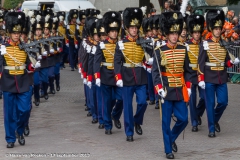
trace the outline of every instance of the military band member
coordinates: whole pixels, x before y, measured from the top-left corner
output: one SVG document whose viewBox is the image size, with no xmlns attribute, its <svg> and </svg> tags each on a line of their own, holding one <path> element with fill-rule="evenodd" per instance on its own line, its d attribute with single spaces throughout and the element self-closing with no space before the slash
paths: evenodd
<svg viewBox="0 0 240 160">
<path fill-rule="evenodd" d="M 197 65 L 199 53 L 199 49 L 201 40 L 201 36 L 204 28 L 204 17 L 201 15 L 190 15 L 187 20 L 187 27 L 192 39 L 191 39 L 185 43 L 187 47 L 188 51 L 188 55 L 190 62 L 189 66 L 191 67 L 191 72 L 192 70 L 191 77 L 191 84 L 192 82 L 191 91 L 191 95 L 189 104 L 190 106 L 190 113 L 191 119 L 192 129 L 193 133 L 198 131 L 198 125 L 201 125 L 201 117 L 203 114 L 205 109 L 204 94 L 204 90 L 200 87 L 198 86 Z M 196 104 L 197 98 L 197 90 L 198 88 L 199 97 L 200 97 L 198 105 Z"/>
<path fill-rule="evenodd" d="M 143 123 L 143 118 L 145 111 L 147 107 L 146 96 L 147 74 L 143 67 L 144 57 L 144 52 L 142 47 L 135 42 L 139 39 L 138 32 L 142 22 L 143 16 L 142 10 L 139 8 L 126 8 L 123 13 L 123 21 L 126 31 L 127 29 L 128 35 L 123 40 L 118 42 L 114 56 L 114 68 L 116 84 L 118 87 L 122 87 L 122 93 L 124 112 L 124 121 L 125 133 L 127 137 L 126 140 L 130 142 L 134 141 L 133 137 L 134 133 L 134 127 L 137 134 L 142 135 L 142 130 L 141 126 Z M 133 117 L 133 108 L 132 104 L 134 93 L 136 94 L 137 105 L 137 109 L 135 114 Z"/>
<path fill-rule="evenodd" d="M 183 26 L 183 18 L 181 12 L 167 12 L 162 14 L 163 18 L 162 22 L 163 26 L 162 28 L 163 33 L 167 38 L 166 44 L 162 44 L 156 47 L 156 56 L 154 57 L 152 69 L 153 79 L 156 91 L 164 100 L 164 103 L 162 103 L 162 131 L 163 135 L 166 158 L 171 159 L 175 159 L 172 151 L 177 152 L 177 146 L 175 142 L 180 133 L 184 130 L 188 123 L 188 110 L 186 104 L 189 100 L 189 97 L 191 93 L 191 80 L 190 82 L 191 74 L 191 70 L 189 66 L 189 61 L 186 47 L 177 43 L 180 34 L 181 34 Z M 170 128 L 172 113 L 178 118 L 175 124 L 172 129 Z"/>
<path fill-rule="evenodd" d="M 78 34 L 79 32 L 78 36 L 78 40 L 79 46 L 81 42 L 84 37 L 86 37 L 86 32 L 84 31 L 85 29 L 84 28 L 86 16 L 85 14 L 85 10 L 81 10 L 77 13 L 79 14 L 78 19 L 79 17 L 79 22 L 80 22 L 78 26 Z"/>
<path fill-rule="evenodd" d="M 234 57 L 230 57 L 230 56 L 226 49 L 219 44 L 222 43 L 221 34 L 222 28 L 224 24 L 225 18 L 224 12 L 221 10 L 213 9 L 208 11 L 206 16 L 207 26 L 208 31 L 212 33 L 212 36 L 201 44 L 198 61 L 199 66 L 198 71 L 199 75 L 198 76 L 198 81 L 199 81 L 198 85 L 203 89 L 205 89 L 205 98 L 206 108 L 208 120 L 208 125 L 209 133 L 208 135 L 210 138 L 215 137 L 215 132 L 221 132 L 220 128 L 219 121 L 222 115 L 228 104 L 228 97 L 227 82 L 228 78 L 227 73 L 227 68 L 239 63 L 239 59 Z M 217 106 L 214 105 L 217 101 Z M 215 95 L 217 99 L 215 101 Z"/>
<path fill-rule="evenodd" d="M 10 37 L 9 41 L 5 44 L 1 46 L 0 66 L 1 76 L 0 85 L 3 92 L 3 96 L 4 118 L 5 134 L 5 138 L 7 142 L 7 148 L 13 148 L 16 140 L 15 130 L 18 136 L 18 141 L 20 145 L 25 145 L 25 140 L 23 135 L 25 124 L 29 116 L 30 107 L 29 104 L 30 101 L 29 96 L 29 83 L 30 85 L 28 71 L 33 71 L 35 66 L 31 64 L 28 56 L 24 51 L 19 49 L 20 39 L 20 35 L 22 31 L 24 26 L 25 14 L 22 12 L 9 12 L 6 16 L 6 30 Z M 16 118 L 18 121 L 16 122 Z"/>
<path fill-rule="evenodd" d="M 76 21 L 78 17 L 78 10 L 76 9 L 71 9 L 69 12 L 68 19 L 68 23 L 66 31 L 67 41 L 66 39 L 66 44 L 69 48 L 69 61 L 71 69 L 71 71 L 74 71 L 74 68 L 76 68 L 76 63 L 75 61 L 77 53 L 76 49 L 78 49 L 78 41 L 76 35 L 77 26 Z"/>
<path fill-rule="evenodd" d="M 188 39 L 187 35 L 188 37 L 187 32 L 187 19 L 188 15 L 186 14 L 184 18 L 183 28 L 181 33 L 179 37 L 179 41 L 181 44 L 185 44 L 185 43 Z"/>
<path fill-rule="evenodd" d="M 108 38 L 101 42 L 100 43 L 97 48 L 94 59 L 94 68 L 96 83 L 97 86 L 101 87 L 103 102 L 103 110 L 104 120 L 105 134 L 109 135 L 112 134 L 112 118 L 117 129 L 121 129 L 121 124 L 119 120 L 122 112 L 123 107 L 122 94 L 122 88 L 116 86 L 114 74 L 114 58 L 115 50 L 118 38 L 118 34 L 121 26 L 121 17 L 120 12 L 110 11 L 105 13 L 103 17 L 103 25 L 100 29 L 104 30 L 104 32 L 108 34 Z M 113 111 L 114 104 L 115 107 Z"/>
</svg>

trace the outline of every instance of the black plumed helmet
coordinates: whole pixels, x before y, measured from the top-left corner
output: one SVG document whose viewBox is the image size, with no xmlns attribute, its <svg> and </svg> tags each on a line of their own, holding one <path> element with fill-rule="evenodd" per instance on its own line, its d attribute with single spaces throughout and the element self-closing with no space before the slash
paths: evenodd
<svg viewBox="0 0 240 160">
<path fill-rule="evenodd" d="M 106 31 L 106 33 L 108 33 L 112 30 L 116 30 L 118 33 L 121 27 L 121 14 L 119 12 L 113 11 L 108 11 L 110 12 L 106 12 L 103 17 L 103 24 Z"/>
<path fill-rule="evenodd" d="M 215 27 L 220 27 L 222 30 L 225 20 L 225 16 L 223 10 L 217 9 L 211 9 L 213 10 L 209 10 L 206 15 L 207 28 L 210 33 Z"/>
<path fill-rule="evenodd" d="M 148 18 L 144 18 L 142 24 L 142 28 L 144 33 L 149 32 L 147 31 L 151 30 L 150 25 L 150 19 Z"/>
<path fill-rule="evenodd" d="M 57 11 L 57 16 L 60 22 L 61 22 L 65 20 L 66 13 L 63 11 L 59 11 L 58 13 Z"/>
<path fill-rule="evenodd" d="M 183 17 L 181 13 L 182 12 L 164 12 L 166 13 L 162 13 L 163 18 L 162 21 L 162 31 L 165 36 L 169 34 L 169 33 L 178 32 L 176 33 L 181 34 L 183 27 Z"/>
<path fill-rule="evenodd" d="M 153 29 L 157 29 L 158 31 L 159 27 L 159 16 L 161 15 L 152 15 L 149 19 L 150 26 L 151 30 Z"/>
<path fill-rule="evenodd" d="M 94 37 L 92 36 L 95 34 L 97 34 L 96 22 L 99 20 L 95 17 L 87 17 L 86 19 L 85 26 L 86 30 L 87 28 L 87 32 L 88 36 Z"/>
<path fill-rule="evenodd" d="M 141 9 L 139 8 L 126 8 L 123 12 L 123 23 L 125 28 L 128 28 L 132 26 L 136 26 L 139 29 L 141 26 L 143 18 L 143 14 Z"/>
<path fill-rule="evenodd" d="M 76 18 L 77 20 L 78 16 L 78 10 L 76 9 L 71 9 L 69 12 L 68 19 L 69 24 L 70 22 L 73 18 Z"/>
<path fill-rule="evenodd" d="M 25 15 L 23 12 L 8 12 L 6 15 L 5 19 L 6 27 L 6 32 L 9 33 L 18 32 L 22 33 L 24 27 Z"/>
<path fill-rule="evenodd" d="M 105 34 L 106 33 L 105 29 L 103 25 L 103 19 L 98 19 L 96 23 L 97 32 L 99 37 L 102 35 L 100 34 Z"/>
<path fill-rule="evenodd" d="M 80 22 L 81 20 L 86 18 L 85 11 L 86 10 L 81 10 L 78 12 L 79 16 L 78 15 Z"/>
<path fill-rule="evenodd" d="M 188 15 L 187 22 L 187 26 L 188 32 L 192 34 L 194 32 L 200 32 L 202 35 L 202 33 L 204 29 L 204 17 L 201 15 L 190 15 L 189 17 Z"/>
</svg>

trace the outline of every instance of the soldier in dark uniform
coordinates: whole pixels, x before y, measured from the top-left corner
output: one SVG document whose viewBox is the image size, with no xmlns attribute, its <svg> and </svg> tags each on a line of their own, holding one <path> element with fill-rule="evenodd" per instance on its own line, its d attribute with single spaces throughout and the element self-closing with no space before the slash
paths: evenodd
<svg viewBox="0 0 240 160">
<path fill-rule="evenodd" d="M 184 18 L 183 28 L 181 33 L 179 37 L 179 42 L 183 44 L 184 45 L 187 40 L 188 42 L 188 38 L 187 35 L 188 37 L 187 32 L 187 19 L 188 15 L 186 14 Z"/>
<path fill-rule="evenodd" d="M 25 14 L 21 12 L 9 12 L 6 16 L 6 30 L 10 37 L 9 41 L 5 44 L 1 46 L 0 66 L 1 76 L 0 85 L 3 92 L 3 96 L 4 118 L 5 134 L 6 134 L 5 138 L 7 142 L 7 148 L 13 148 L 16 140 L 15 129 L 18 136 L 18 141 L 20 145 L 25 145 L 25 140 L 23 135 L 25 124 L 29 116 L 30 108 L 29 104 L 30 100 L 29 91 L 30 90 L 29 85 L 30 84 L 29 79 L 28 71 L 33 71 L 35 66 L 31 64 L 28 56 L 24 51 L 19 49 L 20 39 L 20 35 L 23 29 L 24 25 L 25 18 Z"/>
<path fill-rule="evenodd" d="M 137 134 L 142 135 L 142 130 L 141 126 L 143 123 L 143 118 L 147 105 L 146 98 L 147 100 L 146 94 L 147 76 L 146 72 L 143 67 L 144 57 L 144 52 L 141 46 L 135 42 L 139 39 L 138 32 L 142 22 L 143 16 L 142 10 L 139 8 L 126 8 L 123 13 L 123 21 L 126 31 L 127 29 L 128 35 L 123 40 L 118 42 L 114 56 L 114 68 L 116 84 L 118 87 L 122 87 L 122 93 L 124 112 L 124 121 L 125 133 L 127 137 L 126 141 L 133 142 L 134 128 L 135 125 L 135 130 Z M 133 117 L 133 109 L 132 102 L 134 94 L 136 94 L 137 104 L 137 111 Z"/>
<path fill-rule="evenodd" d="M 189 61 L 186 47 L 177 43 L 179 35 L 181 34 L 183 26 L 183 18 L 181 12 L 166 12 L 162 14 L 162 25 L 163 23 L 162 29 L 163 33 L 168 39 L 166 43 L 156 47 L 155 54 L 152 69 L 154 85 L 157 92 L 164 100 L 164 103 L 162 103 L 162 129 L 166 158 L 171 159 L 175 159 L 172 151 L 177 152 L 177 146 L 175 142 L 180 133 L 184 130 L 188 123 L 188 110 L 186 104 L 189 100 L 189 97 L 191 93 L 191 70 L 189 66 Z M 170 128 L 172 113 L 178 118 L 175 124 L 172 129 Z"/>
<path fill-rule="evenodd" d="M 112 134 L 112 118 L 117 129 L 121 129 L 121 124 L 119 120 L 122 112 L 123 107 L 122 94 L 122 88 L 116 86 L 114 74 L 114 58 L 115 50 L 118 38 L 118 34 L 121 26 L 121 17 L 120 12 L 110 11 L 105 13 L 103 17 L 103 26 L 99 27 L 101 32 L 104 32 L 108 34 L 108 38 L 103 41 L 97 46 L 97 50 L 95 54 L 94 61 L 94 68 L 96 83 L 97 86 L 101 87 L 102 96 L 103 100 L 103 110 L 104 120 L 105 134 L 109 135 Z M 114 104 L 115 107 L 113 111 Z"/>
<path fill-rule="evenodd" d="M 205 89 L 205 96 L 206 110 L 208 119 L 209 137 L 215 137 L 215 131 L 220 133 L 220 128 L 219 121 L 222 115 L 228 104 L 228 97 L 227 82 L 228 78 L 227 73 L 227 68 L 239 63 L 239 59 L 234 57 L 230 57 L 230 55 L 225 48 L 221 46 L 222 40 L 220 37 L 225 18 L 224 12 L 221 10 L 213 9 L 208 11 L 206 17 L 207 27 L 208 31 L 212 33 L 212 36 L 207 40 L 201 43 L 199 54 L 198 63 L 198 74 L 199 72 L 198 79 L 199 83 L 197 84 L 203 89 Z M 215 101 L 217 102 L 217 106 L 215 106 Z M 216 95 L 217 100 L 214 99 Z"/>
<path fill-rule="evenodd" d="M 69 61 L 71 69 L 71 71 L 74 71 L 74 69 L 76 66 L 75 58 L 77 53 L 78 45 L 78 41 L 76 36 L 78 36 L 76 32 L 77 30 L 77 26 L 76 21 L 78 17 L 78 10 L 76 9 L 71 9 L 69 12 L 68 19 L 68 23 L 66 31 L 67 40 L 66 41 L 66 45 L 69 46 Z"/>
<path fill-rule="evenodd" d="M 187 20 L 187 24 L 188 32 L 191 34 L 192 38 L 184 44 L 187 46 L 188 51 L 188 55 L 190 62 L 189 66 L 190 66 L 192 70 L 191 77 L 191 84 L 192 82 L 191 91 L 191 95 L 189 104 L 190 106 L 190 113 L 191 119 L 192 129 L 193 133 L 198 131 L 198 125 L 201 125 L 201 117 L 203 114 L 205 109 L 204 94 L 204 90 L 203 90 L 198 86 L 197 65 L 199 53 L 199 49 L 201 40 L 201 36 L 204 29 L 204 17 L 201 15 L 190 15 Z M 197 88 L 198 90 L 200 99 L 198 105 L 196 105 L 197 97 Z"/>
</svg>

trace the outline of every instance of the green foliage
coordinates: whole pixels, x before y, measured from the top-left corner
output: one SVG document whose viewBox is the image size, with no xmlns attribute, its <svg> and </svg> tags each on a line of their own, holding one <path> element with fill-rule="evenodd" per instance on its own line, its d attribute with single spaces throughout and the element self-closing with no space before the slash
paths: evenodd
<svg viewBox="0 0 240 160">
<path fill-rule="evenodd" d="M 237 5 L 240 0 L 227 0 L 228 5 Z"/>
<path fill-rule="evenodd" d="M 5 0 L 3 7 L 7 9 L 12 9 L 17 7 L 20 2 L 22 3 L 23 0 Z"/>
</svg>

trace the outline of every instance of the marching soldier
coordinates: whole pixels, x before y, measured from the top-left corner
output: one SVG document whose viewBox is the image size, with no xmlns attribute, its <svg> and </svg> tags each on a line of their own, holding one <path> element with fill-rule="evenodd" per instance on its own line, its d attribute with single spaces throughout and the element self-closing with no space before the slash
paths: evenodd
<svg viewBox="0 0 240 160">
<path fill-rule="evenodd" d="M 190 106 L 190 112 L 192 127 L 192 132 L 197 132 L 198 130 L 198 125 L 201 125 L 201 117 L 203 114 L 205 109 L 204 94 L 204 90 L 199 87 L 198 84 L 197 67 L 198 69 L 197 64 L 199 53 L 199 45 L 201 41 L 201 36 L 204 29 L 204 17 L 201 15 L 190 15 L 187 20 L 188 31 L 191 35 L 192 39 L 189 40 L 186 44 L 188 51 L 188 55 L 190 62 L 189 66 L 190 66 L 192 71 L 191 76 L 191 84 L 192 82 L 191 91 L 191 95 L 189 104 Z M 196 105 L 197 95 L 197 88 L 198 90 L 200 99 L 198 105 Z"/>
<path fill-rule="evenodd" d="M 232 56 L 230 59 L 230 55 L 227 51 L 222 45 L 223 41 L 221 38 L 221 33 L 225 18 L 224 12 L 221 10 L 213 9 L 208 11 L 206 16 L 207 26 L 208 31 L 212 33 L 212 36 L 208 40 L 204 41 L 201 44 L 198 61 L 198 81 L 199 81 L 198 85 L 203 89 L 205 89 L 205 98 L 209 132 L 208 136 L 211 138 L 215 137 L 215 132 L 221 132 L 220 128 L 219 121 L 222 115 L 228 104 L 228 97 L 227 82 L 228 78 L 227 73 L 227 67 L 230 67 L 239 63 L 239 59 Z M 217 106 L 215 106 L 215 95 L 217 99 Z"/>
<path fill-rule="evenodd" d="M 30 108 L 29 104 L 30 100 L 29 91 L 30 90 L 29 85 L 30 84 L 29 79 L 28 71 L 34 71 L 35 66 L 31 64 L 28 56 L 25 51 L 21 50 L 18 45 L 20 44 L 20 35 L 23 30 L 25 18 L 25 14 L 22 12 L 9 12 L 6 16 L 6 30 L 10 37 L 9 41 L 5 44 L 1 46 L 0 66 L 1 76 L 0 85 L 3 92 L 3 96 L 4 118 L 5 134 L 6 134 L 5 138 L 7 142 L 7 148 L 13 148 L 16 140 L 15 129 L 18 136 L 18 141 L 20 145 L 25 145 L 25 140 L 23 135 L 25 124 L 29 116 Z M 16 123 L 16 118 L 18 120 Z"/>
<path fill-rule="evenodd" d="M 81 10 L 77 13 L 79 13 L 79 16 L 78 16 L 80 23 L 78 26 L 78 38 L 79 46 L 81 42 L 84 37 L 86 37 L 86 32 L 84 31 L 85 29 L 84 28 L 86 16 L 85 14 L 85 10 Z"/>
<path fill-rule="evenodd" d="M 66 44 L 69 48 L 69 61 L 71 69 L 71 71 L 74 71 L 74 68 L 76 68 L 75 59 L 77 52 L 76 54 L 76 49 L 78 49 L 78 41 L 76 35 L 77 26 L 76 21 L 78 17 L 78 10 L 76 9 L 71 9 L 69 12 L 68 18 L 68 22 L 69 24 L 67 25 L 66 34 L 67 37 Z"/>
<path fill-rule="evenodd" d="M 163 33 L 167 38 L 166 44 L 157 45 L 155 52 L 152 69 L 153 75 L 153 79 L 156 91 L 161 97 L 162 101 L 162 131 L 163 135 L 166 158 L 171 159 L 175 159 L 172 151 L 177 152 L 177 146 L 175 142 L 180 133 L 184 130 L 188 123 L 188 110 L 186 104 L 189 100 L 189 97 L 191 93 L 191 81 L 190 83 L 191 71 L 189 65 L 189 61 L 186 47 L 177 43 L 180 34 L 181 34 L 183 26 L 183 18 L 181 12 L 167 12 L 162 14 L 162 25 Z M 175 124 L 172 129 L 170 128 L 172 113 L 178 118 Z"/>
<path fill-rule="evenodd" d="M 188 40 L 187 37 L 188 39 L 187 34 L 187 16 L 188 18 L 187 13 L 184 18 L 183 27 L 182 31 L 179 37 L 179 42 L 184 45 L 187 40 Z"/>
<path fill-rule="evenodd" d="M 144 57 L 144 52 L 142 47 L 135 42 L 139 39 L 138 32 L 142 22 L 143 16 L 142 10 L 139 8 L 126 8 L 123 13 L 123 21 L 126 31 L 127 29 L 128 35 L 123 40 L 118 42 L 114 56 L 114 68 L 116 84 L 118 87 L 122 87 L 122 93 L 124 112 L 124 121 L 125 133 L 127 137 L 126 140 L 130 142 L 134 141 L 133 137 L 134 133 L 134 127 L 135 125 L 135 130 L 137 134 L 142 135 L 142 130 L 141 126 L 143 123 L 143 118 L 147 105 L 146 98 L 147 100 L 146 93 L 147 77 L 146 72 L 143 67 Z M 132 102 L 134 94 L 136 94 L 137 104 L 137 111 L 133 117 L 133 109 Z"/>
<path fill-rule="evenodd" d="M 122 88 L 117 87 L 115 82 L 114 71 L 114 58 L 115 50 L 118 38 L 118 34 L 121 26 L 121 17 L 120 12 L 110 11 L 105 13 L 103 17 L 103 27 L 100 27 L 101 32 L 104 32 L 108 34 L 108 38 L 100 43 L 97 48 L 94 59 L 94 70 L 95 74 L 96 85 L 100 87 L 101 85 L 101 89 L 103 100 L 103 110 L 104 120 L 105 134 L 109 135 L 112 134 L 112 118 L 117 129 L 121 129 L 121 122 L 119 121 L 122 111 L 123 107 L 122 94 Z M 115 107 L 113 111 L 114 104 Z"/>
</svg>

